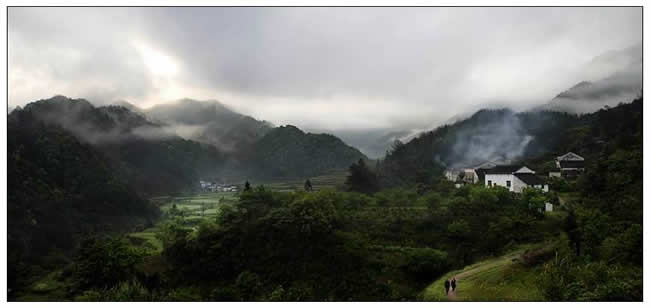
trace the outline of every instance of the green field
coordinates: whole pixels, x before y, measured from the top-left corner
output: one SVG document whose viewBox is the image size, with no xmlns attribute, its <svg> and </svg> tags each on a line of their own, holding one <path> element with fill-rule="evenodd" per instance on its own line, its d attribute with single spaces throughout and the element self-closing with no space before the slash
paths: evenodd
<svg viewBox="0 0 650 308">
<path fill-rule="evenodd" d="M 536 269 L 527 268 L 519 262 L 522 253 L 526 250 L 540 245 L 523 245 L 509 253 L 502 256 L 473 264 L 462 269 L 447 273 L 427 287 L 421 294 L 423 301 L 543 301 L 543 297 L 535 282 L 538 273 Z M 455 294 L 450 292 L 449 297 L 444 294 L 444 281 L 455 276 L 457 280 L 457 288 Z"/>
<path fill-rule="evenodd" d="M 147 248 L 158 252 L 162 250 L 162 243 L 155 237 L 158 230 L 158 226 L 170 218 L 170 213 L 175 205 L 177 213 L 176 218 L 182 219 L 184 226 L 191 228 L 195 228 L 202 222 L 206 220 L 210 220 L 214 221 L 220 212 L 220 208 L 225 205 L 234 204 L 238 199 L 238 193 L 232 192 L 205 192 L 192 195 L 176 196 L 159 196 L 150 198 L 151 201 L 159 205 L 163 218 L 158 222 L 156 226 L 136 232 L 129 233 L 127 236 L 135 246 Z M 332 189 L 343 184 L 347 175 L 347 170 L 333 170 L 323 175 L 311 178 L 310 179 L 314 190 Z M 253 187 L 262 185 L 266 188 L 276 191 L 292 191 L 304 189 L 304 180 L 297 180 L 278 180 L 258 183 L 252 182 Z"/>
<path fill-rule="evenodd" d="M 170 212 L 175 205 L 177 211 L 183 213 L 174 217 L 182 219 L 184 225 L 189 228 L 196 228 L 203 220 L 210 220 L 214 221 L 219 213 L 222 206 L 234 203 L 238 200 L 237 193 L 229 192 L 207 192 L 189 196 L 178 197 L 164 196 L 151 198 L 151 200 L 159 204 L 163 219 L 154 226 L 141 231 L 129 233 L 127 236 L 133 245 L 139 247 L 147 248 L 157 252 L 162 251 L 162 242 L 155 236 L 160 225 L 170 218 Z"/>
</svg>

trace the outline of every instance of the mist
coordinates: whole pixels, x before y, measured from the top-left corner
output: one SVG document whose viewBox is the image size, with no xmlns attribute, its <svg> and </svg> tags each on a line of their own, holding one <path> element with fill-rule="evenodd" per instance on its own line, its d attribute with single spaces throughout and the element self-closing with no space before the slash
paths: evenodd
<svg viewBox="0 0 650 308">
<path fill-rule="evenodd" d="M 143 108 L 187 97 L 199 100 L 219 100 L 241 113 L 282 125 L 291 124 L 304 128 L 334 131 L 381 129 L 387 132 L 424 129 L 437 126 L 455 115 L 480 109 L 492 101 L 508 101 L 512 109 L 527 108 L 546 102 L 580 81 L 593 81 L 611 74 L 615 66 L 603 65 L 586 73 L 585 68 L 593 59 L 610 51 L 624 49 L 641 41 L 641 8 L 631 8 L 255 8 L 9 8 L 9 106 L 18 106 L 59 93 L 72 97 L 83 97 L 99 105 L 123 99 Z"/>
</svg>

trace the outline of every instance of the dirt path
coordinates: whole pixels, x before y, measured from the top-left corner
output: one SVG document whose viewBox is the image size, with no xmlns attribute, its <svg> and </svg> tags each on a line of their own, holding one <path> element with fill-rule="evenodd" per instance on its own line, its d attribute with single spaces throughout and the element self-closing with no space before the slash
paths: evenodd
<svg viewBox="0 0 650 308">
<path fill-rule="evenodd" d="M 499 301 L 503 300 L 514 301 L 536 301 L 544 298 L 540 290 L 535 287 L 533 282 L 536 278 L 534 273 L 516 264 L 522 261 L 522 255 L 528 251 L 552 248 L 555 244 L 551 242 L 523 244 L 503 255 L 471 264 L 462 269 L 450 271 L 443 275 L 426 287 L 419 296 L 425 301 Z M 444 281 L 456 277 L 456 289 L 445 294 Z"/>
<path fill-rule="evenodd" d="M 457 300 L 456 299 L 456 290 L 452 291 L 453 290 L 450 290 L 447 295 L 448 300 L 453 301 Z"/>
<path fill-rule="evenodd" d="M 513 258 L 516 258 L 520 256 L 520 252 L 512 253 L 497 259 L 496 262 L 491 262 L 487 264 L 480 266 L 458 273 L 452 277 L 448 278 L 450 279 L 454 277 L 456 278 L 456 289 L 452 291 L 451 288 L 447 294 L 447 299 L 450 301 L 455 301 L 457 298 L 457 292 L 459 287 L 463 287 L 461 281 L 465 278 L 471 277 L 472 275 L 489 270 L 499 267 L 505 266 L 511 263 Z"/>
</svg>

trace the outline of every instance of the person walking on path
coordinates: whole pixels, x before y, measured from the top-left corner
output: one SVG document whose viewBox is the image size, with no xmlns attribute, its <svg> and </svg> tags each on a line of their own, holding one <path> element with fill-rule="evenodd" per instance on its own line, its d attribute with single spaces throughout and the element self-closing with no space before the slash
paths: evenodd
<svg viewBox="0 0 650 308">
<path fill-rule="evenodd" d="M 455 292 L 456 288 L 456 277 L 454 276 L 451 281 L 451 286 L 452 292 Z"/>
<path fill-rule="evenodd" d="M 445 293 L 447 296 L 449 291 L 450 285 L 450 281 L 447 279 L 444 284 L 445 289 Z"/>
</svg>

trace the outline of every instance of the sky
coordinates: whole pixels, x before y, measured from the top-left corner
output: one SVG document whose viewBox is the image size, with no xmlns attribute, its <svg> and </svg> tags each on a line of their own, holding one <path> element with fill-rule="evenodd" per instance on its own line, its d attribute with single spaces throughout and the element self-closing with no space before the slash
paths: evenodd
<svg viewBox="0 0 650 308">
<path fill-rule="evenodd" d="M 9 8 L 9 107 L 17 106 L 59 94 L 74 98 L 85 98 L 98 105 L 123 100 L 144 108 L 184 98 L 204 100 L 215 99 L 242 113 L 279 125 L 288 124 L 319 131 L 362 131 L 424 129 L 484 106 L 506 106 L 523 109 L 546 102 L 578 82 L 605 78 L 617 69 L 607 65 L 585 69 L 596 57 L 642 43 L 641 8 L 112 8 Z"/>
</svg>

